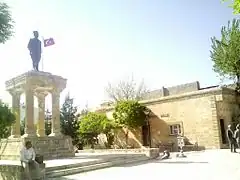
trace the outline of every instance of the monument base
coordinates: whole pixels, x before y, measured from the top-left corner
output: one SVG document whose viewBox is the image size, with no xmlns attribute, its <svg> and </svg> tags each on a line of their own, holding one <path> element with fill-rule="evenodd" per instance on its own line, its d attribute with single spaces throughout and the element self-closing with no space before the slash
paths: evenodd
<svg viewBox="0 0 240 180">
<path fill-rule="evenodd" d="M 20 151 L 26 141 L 31 141 L 34 148 L 37 154 L 43 155 L 45 161 L 46 160 L 60 158 L 70 157 L 74 157 L 75 155 L 74 149 L 72 144 L 72 140 L 70 137 L 66 136 L 50 136 L 52 137 L 47 136 L 45 137 L 24 137 L 16 138 L 2 139 L 0 145 L 0 159 L 3 160 L 20 160 Z"/>
</svg>

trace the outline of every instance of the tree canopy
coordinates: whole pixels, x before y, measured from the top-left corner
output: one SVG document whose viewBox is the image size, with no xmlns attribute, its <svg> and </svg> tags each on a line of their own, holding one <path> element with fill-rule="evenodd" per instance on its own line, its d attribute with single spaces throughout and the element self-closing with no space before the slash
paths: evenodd
<svg viewBox="0 0 240 180">
<path fill-rule="evenodd" d="M 145 84 L 143 80 L 141 83 L 136 83 L 136 82 L 133 77 L 129 80 L 123 80 L 118 83 L 115 85 L 114 85 L 110 83 L 108 85 L 105 89 L 106 92 L 111 100 L 115 102 L 122 100 L 141 100 L 143 96 L 147 91 L 146 85 Z"/>
<path fill-rule="evenodd" d="M 82 134 L 94 134 L 96 136 L 101 133 L 103 132 L 103 126 L 108 120 L 108 119 L 105 114 L 96 113 L 92 112 L 90 112 L 81 118 L 79 127 L 79 132 Z"/>
<path fill-rule="evenodd" d="M 239 14 L 240 12 L 240 0 L 221 0 L 224 2 L 231 2 L 230 7 L 233 8 L 233 13 L 235 14 Z"/>
<path fill-rule="evenodd" d="M 15 121 L 15 115 L 12 113 L 10 108 L 4 103 L 0 101 L 0 138 L 7 138 L 5 137 L 9 136 L 10 130 L 10 128 Z"/>
<path fill-rule="evenodd" d="M 146 124 L 146 111 L 148 111 L 148 109 L 147 108 L 136 101 L 132 100 L 127 100 L 129 101 L 119 101 L 115 107 L 115 112 L 114 110 L 113 116 L 117 123 L 123 126 L 124 127 L 131 128 L 135 128 L 140 127 Z"/>
<path fill-rule="evenodd" d="M 240 78 L 240 21 L 235 19 L 232 20 L 234 21 L 228 21 L 228 25 L 227 26 L 223 26 L 221 30 L 221 38 L 219 39 L 215 37 L 211 37 L 212 44 L 212 48 L 210 52 L 211 54 L 211 59 L 213 62 L 213 70 L 223 77 L 227 77 L 228 78 L 237 80 L 237 84 L 239 88 Z"/>
<path fill-rule="evenodd" d="M 87 114 L 80 119 L 79 130 L 80 137 L 86 142 L 89 143 L 94 147 L 94 144 L 98 136 L 98 135 L 102 133 L 106 135 L 107 139 L 107 143 L 105 144 L 108 148 L 109 147 L 112 145 L 114 137 L 113 132 L 113 131 L 117 126 L 117 124 L 112 120 L 108 119 L 105 113 L 88 112 Z"/>
<path fill-rule="evenodd" d="M 14 24 L 8 5 L 6 3 L 0 2 L 0 43 L 5 43 L 13 34 L 13 22 Z"/>
</svg>

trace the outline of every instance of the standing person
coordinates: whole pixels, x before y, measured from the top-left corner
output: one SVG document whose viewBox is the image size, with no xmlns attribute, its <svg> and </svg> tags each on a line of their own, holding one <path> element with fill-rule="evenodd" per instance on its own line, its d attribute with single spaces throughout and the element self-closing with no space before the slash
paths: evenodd
<svg viewBox="0 0 240 180">
<path fill-rule="evenodd" d="M 240 128 L 240 124 L 237 124 L 236 129 L 234 133 L 234 137 L 236 140 L 236 142 L 239 149 L 240 147 L 240 134 L 239 130 Z"/>
<path fill-rule="evenodd" d="M 25 144 L 25 147 L 23 147 L 20 153 L 20 158 L 22 166 L 23 166 L 25 175 L 28 180 L 32 180 L 31 174 L 30 171 L 30 166 L 31 168 L 32 166 L 37 174 L 35 175 L 39 176 L 40 174 L 39 164 L 35 161 L 36 154 L 35 153 L 34 149 L 32 147 L 32 143 L 29 141 L 28 140 Z"/>
<path fill-rule="evenodd" d="M 232 152 L 236 152 L 236 141 L 234 137 L 234 134 L 231 128 L 231 125 L 228 125 L 227 134 L 228 139 L 231 151 Z"/>
</svg>

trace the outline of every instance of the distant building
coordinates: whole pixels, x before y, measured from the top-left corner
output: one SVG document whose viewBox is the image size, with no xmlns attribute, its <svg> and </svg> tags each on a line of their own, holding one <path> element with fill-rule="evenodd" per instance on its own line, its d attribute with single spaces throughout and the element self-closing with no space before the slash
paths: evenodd
<svg viewBox="0 0 240 180">
<path fill-rule="evenodd" d="M 227 146 L 226 130 L 229 123 L 230 125 L 238 103 L 240 103 L 240 98 L 236 96 L 234 89 L 230 86 L 226 87 L 215 86 L 204 88 L 200 88 L 199 82 L 194 82 L 167 88 L 163 87 L 160 89 L 147 93 L 143 101 L 140 102 L 148 107 L 151 111 L 149 122 L 149 126 L 146 126 L 129 134 L 129 141 L 128 145 L 135 147 L 147 146 L 158 147 L 164 145 L 166 147 L 170 147 L 177 151 L 177 136 L 181 135 L 185 137 L 185 142 L 189 148 L 194 148 L 197 146 L 202 149 L 207 148 L 223 148 Z M 123 146 L 125 139 L 123 132 L 116 133 L 115 142 L 119 147 Z M 113 107 L 105 106 L 98 109 L 99 112 L 106 112 L 108 117 L 112 118 Z"/>
</svg>

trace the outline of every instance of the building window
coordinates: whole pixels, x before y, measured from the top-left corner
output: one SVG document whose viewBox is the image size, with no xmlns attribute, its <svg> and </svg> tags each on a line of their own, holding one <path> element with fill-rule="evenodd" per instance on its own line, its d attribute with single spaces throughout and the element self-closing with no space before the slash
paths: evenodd
<svg viewBox="0 0 240 180">
<path fill-rule="evenodd" d="M 169 126 L 170 130 L 170 135 L 177 135 L 181 134 L 181 128 L 180 124 L 174 124 Z"/>
</svg>

